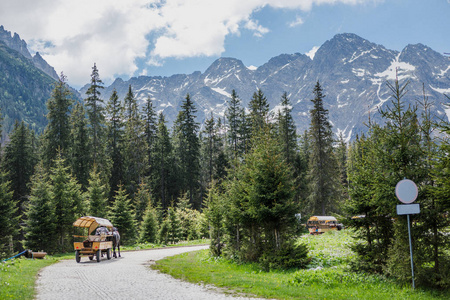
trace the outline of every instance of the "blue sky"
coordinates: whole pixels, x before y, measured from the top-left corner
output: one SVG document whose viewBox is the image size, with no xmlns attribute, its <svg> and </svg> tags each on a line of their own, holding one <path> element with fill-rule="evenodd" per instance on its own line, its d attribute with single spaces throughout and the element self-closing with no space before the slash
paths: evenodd
<svg viewBox="0 0 450 300">
<path fill-rule="evenodd" d="M 383 45 L 387 48 L 400 51 L 408 44 L 422 43 L 441 53 L 450 51 L 450 0 L 139 0 L 84 0 L 70 1 L 48 0 L 2 0 L 0 4 L 0 25 L 4 25 L 5 29 L 17 33 L 28 42 L 31 52 L 39 51 L 58 73 L 64 71 L 71 85 L 79 87 L 88 82 L 93 62 L 97 64 L 103 81 L 109 85 L 117 76 L 126 79 L 132 76 L 146 75 L 151 76 L 168 76 L 180 73 L 203 72 L 218 57 L 232 57 L 240 59 L 247 66 L 260 66 L 273 57 L 283 53 L 306 53 L 330 39 L 336 34 L 347 32 L 354 33 L 372 42 Z"/>
</svg>

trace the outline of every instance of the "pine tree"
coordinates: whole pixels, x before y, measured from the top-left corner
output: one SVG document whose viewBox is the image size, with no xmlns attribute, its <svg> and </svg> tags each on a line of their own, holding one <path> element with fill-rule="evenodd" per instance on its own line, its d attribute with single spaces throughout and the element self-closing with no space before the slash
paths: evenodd
<svg viewBox="0 0 450 300">
<path fill-rule="evenodd" d="M 347 145 L 343 138 L 342 131 L 339 136 L 339 140 L 337 141 L 337 145 L 335 149 L 335 155 L 337 159 L 338 169 L 340 180 L 340 181 L 342 188 L 342 197 L 341 197 L 344 201 L 349 198 L 348 197 L 348 190 L 347 167 L 347 160 L 348 162 L 347 153 Z"/>
<path fill-rule="evenodd" d="M 84 197 L 87 202 L 89 209 L 88 208 L 89 215 L 104 218 L 106 218 L 108 208 L 107 203 L 108 197 L 108 193 L 106 185 L 102 184 L 99 172 L 95 163 L 92 170 L 90 173 L 90 177 L 88 181 L 89 185 L 88 184 L 87 190 L 84 195 Z"/>
<path fill-rule="evenodd" d="M 56 241 L 55 237 L 57 230 L 57 224 L 54 206 L 53 206 L 49 187 L 50 185 L 48 176 L 43 169 L 42 164 L 38 164 L 31 181 L 31 191 L 27 207 L 25 223 L 24 229 L 25 233 L 25 247 L 36 251 L 43 250 L 49 253 L 53 253 L 56 249 Z"/>
<path fill-rule="evenodd" d="M 284 156 L 286 160 L 289 165 L 294 165 L 296 155 L 298 148 L 297 143 L 297 139 L 296 126 L 292 116 L 292 106 L 286 92 L 284 92 L 282 96 L 280 105 L 282 108 L 278 113 L 277 122 L 278 136 L 283 150 Z"/>
<path fill-rule="evenodd" d="M 226 210 L 228 215 L 235 215 L 226 217 L 236 225 L 232 228 L 226 220 L 228 235 L 232 238 L 238 238 L 237 241 L 229 241 L 231 251 L 243 259 L 249 261 L 259 261 L 263 255 L 274 258 L 283 249 L 292 248 L 291 240 L 295 230 L 295 214 L 299 211 L 299 207 L 294 201 L 294 190 L 293 181 L 288 167 L 282 156 L 280 149 L 274 138 L 266 130 L 266 133 L 261 132 L 254 138 L 252 151 L 246 158 L 245 164 L 235 173 L 230 186 L 226 187 L 227 193 L 225 197 L 229 200 Z"/>
<path fill-rule="evenodd" d="M 145 139 L 148 145 L 147 152 L 147 157 L 148 165 L 147 176 L 153 177 L 154 171 L 153 164 L 154 166 L 154 160 L 153 156 L 155 144 L 157 126 L 156 125 L 156 116 L 151 99 L 149 97 L 146 104 L 144 108 L 144 112 L 143 116 L 144 126 Z"/>
<path fill-rule="evenodd" d="M 450 220 L 447 214 L 441 212 L 450 212 L 450 142 L 446 138 L 439 146 L 438 152 L 434 155 L 431 164 L 431 172 L 433 183 L 430 187 L 431 197 L 431 201 L 428 201 L 426 208 L 430 210 L 426 217 L 426 224 L 429 230 L 425 229 L 427 233 L 432 232 L 428 235 L 425 235 L 424 244 L 429 246 L 424 250 L 427 254 L 425 263 L 429 268 L 433 267 L 432 271 L 426 268 L 423 275 L 436 286 L 446 289 L 450 287 L 449 273 L 450 257 L 449 253 L 450 243 L 450 236 L 441 234 L 444 230 L 450 226 Z M 450 123 L 446 122 L 439 125 L 439 130 L 448 137 L 450 134 Z M 432 263 L 427 263 L 428 259 Z"/>
<path fill-rule="evenodd" d="M 12 254 L 13 250 L 13 237 L 17 235 L 19 228 L 19 216 L 17 215 L 17 211 L 18 207 L 13 199 L 13 192 L 10 186 L 10 182 L 6 180 L 6 174 L 2 169 L 0 172 L 0 257 L 5 258 Z"/>
<path fill-rule="evenodd" d="M 50 172 L 50 190 L 52 205 L 55 209 L 56 224 L 58 224 L 57 232 L 59 252 L 63 252 L 71 250 L 72 246 L 70 243 L 70 233 L 72 229 L 72 223 L 85 212 L 85 205 L 83 202 L 81 191 L 81 186 L 76 181 L 74 177 L 70 174 L 69 167 L 65 166 L 65 161 L 59 152 L 54 162 L 54 166 Z"/>
<path fill-rule="evenodd" d="M 126 110 L 125 121 L 124 150 L 125 182 L 127 191 L 132 199 L 140 183 L 143 182 L 147 169 L 147 160 L 148 146 L 144 137 L 144 124 L 139 113 L 137 102 L 131 90 L 131 85 L 125 101 Z"/>
<path fill-rule="evenodd" d="M 195 120 L 196 109 L 188 93 L 180 111 L 174 124 L 175 128 L 174 133 L 176 137 L 176 155 L 179 162 L 180 170 L 180 177 L 181 191 L 184 192 L 188 191 L 190 202 L 196 207 L 200 207 L 199 199 L 196 198 L 196 194 L 198 187 L 200 167 L 199 161 L 200 151 L 200 144 L 198 136 L 199 125 Z"/>
<path fill-rule="evenodd" d="M 180 240 L 181 234 L 181 223 L 176 213 L 175 209 L 173 206 L 169 207 L 167 213 L 167 217 L 166 219 L 168 224 L 167 237 L 167 242 L 171 244 L 175 244 L 176 243 Z"/>
<path fill-rule="evenodd" d="M 48 171 L 53 165 L 53 161 L 60 150 L 63 158 L 66 158 L 67 152 L 71 145 L 70 138 L 70 129 L 69 114 L 71 105 L 73 104 L 72 95 L 66 83 L 66 77 L 62 72 L 60 78 L 55 85 L 51 97 L 47 102 L 48 115 L 47 113 L 48 124 L 44 131 L 42 143 L 42 148 L 41 152 L 44 168 Z"/>
<path fill-rule="evenodd" d="M 28 185 L 33 172 L 34 167 L 37 161 L 32 144 L 32 135 L 30 129 L 28 129 L 23 121 L 20 124 L 17 120 L 10 136 L 10 141 L 5 148 L 5 151 L 3 159 L 3 163 L 4 169 L 7 173 L 7 178 L 11 183 L 10 185 L 13 192 L 13 198 L 19 208 L 17 213 L 21 221 L 24 210 L 24 204 L 29 193 L 29 189 Z"/>
<path fill-rule="evenodd" d="M 337 169 L 337 163 L 334 156 L 333 147 L 332 128 L 328 118 L 328 112 L 323 105 L 323 99 L 325 96 L 319 82 L 317 82 L 313 92 L 315 97 L 312 101 L 315 107 L 310 111 L 311 117 L 311 123 L 309 131 L 309 138 L 311 150 L 310 154 L 308 179 L 309 185 L 309 195 L 308 200 L 310 204 L 310 209 L 314 214 L 325 215 L 338 210 L 336 203 L 336 195 L 339 195 L 339 187 Z"/>
<path fill-rule="evenodd" d="M 208 190 L 207 196 L 205 198 L 203 207 L 204 207 L 203 211 L 207 220 L 209 229 L 209 237 L 211 241 L 210 246 L 210 252 L 215 256 L 221 256 L 224 245 L 224 236 L 225 232 L 223 224 L 225 221 L 224 217 L 226 213 L 225 208 L 224 202 L 221 198 L 220 191 L 217 185 L 213 181 L 213 185 Z"/>
<path fill-rule="evenodd" d="M 228 106 L 225 114 L 228 120 L 229 128 L 227 135 L 227 138 L 233 155 L 232 155 L 234 159 L 237 159 L 239 153 L 241 155 L 241 144 L 240 146 L 241 141 L 240 138 L 241 116 L 243 110 L 240 104 L 240 99 L 233 88 L 231 95 L 231 97 L 228 102 Z"/>
<path fill-rule="evenodd" d="M 144 214 L 143 220 L 140 229 L 140 236 L 139 241 L 142 243 L 156 243 L 157 239 L 158 226 L 157 215 L 156 209 L 149 205 L 146 210 Z"/>
<path fill-rule="evenodd" d="M 252 134 L 255 134 L 264 128 L 267 123 L 268 125 L 269 109 L 269 104 L 266 98 L 261 89 L 258 89 L 258 91 L 254 93 L 252 98 L 249 104 L 250 113 L 249 117 L 251 122 Z"/>
<path fill-rule="evenodd" d="M 170 171 L 174 169 L 173 158 L 173 149 L 168 130 L 165 124 L 165 120 L 164 115 L 160 112 L 157 127 L 157 133 L 155 143 L 154 164 L 155 172 L 155 177 L 153 181 L 153 189 L 155 198 L 160 200 L 163 210 L 166 210 L 168 206 L 168 202 L 170 198 L 170 184 L 172 175 Z"/>
<path fill-rule="evenodd" d="M 151 194 L 150 190 L 146 183 L 142 182 L 139 186 L 138 190 L 135 196 L 134 201 L 135 212 L 136 224 L 140 224 L 143 220 L 145 214 L 148 207 L 152 205 Z"/>
<path fill-rule="evenodd" d="M 70 155 L 69 161 L 70 163 L 71 169 L 78 182 L 82 185 L 83 190 L 86 190 L 88 183 L 90 164 L 90 151 L 87 124 L 84 107 L 81 103 L 77 103 L 72 111 L 71 118 L 71 134 L 72 146 L 69 151 Z"/>
<path fill-rule="evenodd" d="M 96 163 L 101 169 L 105 167 L 104 148 L 105 117 L 103 113 L 103 100 L 100 98 L 101 94 L 100 90 L 104 88 L 102 85 L 103 83 L 99 76 L 98 70 L 95 63 L 92 69 L 90 85 L 86 92 L 87 98 L 85 99 L 87 114 L 89 119 L 91 143 L 92 147 L 90 152 L 92 156 L 92 163 Z"/>
<path fill-rule="evenodd" d="M 211 118 L 206 120 L 204 129 L 202 133 L 204 134 L 203 143 L 204 152 L 206 165 L 205 168 L 207 171 L 207 183 L 209 184 L 213 178 L 214 168 L 216 157 L 218 151 L 217 146 L 217 138 L 215 130 L 215 121 L 213 116 L 211 113 Z"/>
<path fill-rule="evenodd" d="M 117 190 L 119 185 L 125 182 L 124 171 L 123 144 L 124 134 L 123 129 L 124 125 L 123 120 L 123 108 L 118 98 L 116 90 L 114 90 L 109 99 L 107 106 L 107 112 L 109 117 L 107 141 L 108 147 L 107 146 L 109 158 L 111 162 L 111 167 L 109 183 L 110 188 L 109 203 L 112 204 L 114 196 Z"/>
<path fill-rule="evenodd" d="M 121 241 L 125 244 L 133 244 L 136 239 L 136 232 L 135 217 L 130 201 L 129 197 L 126 193 L 126 191 L 122 185 L 121 185 L 116 193 L 113 206 L 110 212 L 110 219 L 113 225 L 118 228 L 121 236 Z"/>
</svg>

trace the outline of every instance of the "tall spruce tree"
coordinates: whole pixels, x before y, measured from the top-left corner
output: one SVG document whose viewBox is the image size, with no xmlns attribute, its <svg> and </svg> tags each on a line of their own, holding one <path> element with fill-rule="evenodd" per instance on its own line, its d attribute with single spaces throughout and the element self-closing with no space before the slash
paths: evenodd
<svg viewBox="0 0 450 300">
<path fill-rule="evenodd" d="M 124 136 L 123 107 L 120 102 L 116 90 L 114 90 L 111 95 L 107 104 L 107 112 L 109 118 L 107 132 L 108 130 L 107 139 L 107 153 L 111 162 L 111 166 L 109 184 L 110 188 L 109 199 L 109 204 L 113 204 L 113 199 L 119 185 L 125 183 L 124 170 L 123 146 L 124 140 Z"/>
<path fill-rule="evenodd" d="M 217 129 L 214 117 L 211 113 L 211 118 L 206 120 L 205 121 L 204 129 L 202 132 L 203 136 L 202 141 L 203 155 L 204 159 L 201 159 L 204 163 L 203 169 L 206 175 L 206 179 L 207 187 L 212 182 L 216 167 L 217 158 L 220 150 L 219 139 L 216 131 Z"/>
<path fill-rule="evenodd" d="M 137 224 L 141 224 L 141 221 L 142 222 L 147 209 L 147 207 L 152 206 L 152 202 L 151 198 L 152 198 L 150 190 L 147 184 L 143 182 L 139 186 L 138 190 L 135 196 L 133 203 L 135 213 L 136 223 Z"/>
<path fill-rule="evenodd" d="M 57 222 L 55 212 L 50 192 L 50 185 L 48 175 L 43 169 L 42 164 L 38 164 L 31 181 L 31 190 L 29 200 L 27 206 L 24 230 L 25 232 L 25 248 L 37 250 L 43 250 L 49 253 L 53 253 L 56 249 L 57 240 L 55 236 L 57 232 Z"/>
<path fill-rule="evenodd" d="M 125 102 L 126 109 L 125 120 L 124 147 L 123 158 L 124 156 L 125 182 L 127 191 L 132 199 L 137 190 L 140 183 L 143 182 L 148 166 L 147 160 L 148 158 L 148 146 L 144 136 L 144 124 L 139 112 L 138 105 L 130 86 L 129 91 L 126 97 Z"/>
<path fill-rule="evenodd" d="M 89 147 L 89 139 L 86 116 L 83 104 L 77 103 L 73 108 L 70 120 L 71 124 L 71 135 L 72 145 L 69 151 L 69 161 L 71 169 L 78 182 L 82 185 L 83 190 L 86 190 L 88 184 L 89 172 L 91 167 L 90 160 L 91 147 Z"/>
<path fill-rule="evenodd" d="M 13 252 L 13 237 L 16 236 L 19 230 L 19 217 L 17 213 L 18 208 L 13 198 L 13 192 L 10 186 L 10 181 L 6 180 L 6 173 L 2 170 L 0 170 L 0 258 L 7 257 Z"/>
<path fill-rule="evenodd" d="M 90 85 L 86 92 L 87 98 L 85 99 L 87 114 L 89 119 L 91 143 L 92 147 L 90 152 L 92 156 L 92 163 L 96 163 L 102 170 L 106 164 L 104 155 L 105 149 L 104 139 L 105 123 L 105 117 L 103 111 L 103 100 L 100 98 L 101 94 L 101 89 L 103 89 L 103 83 L 99 75 L 98 69 L 95 63 L 92 69 Z"/>
<path fill-rule="evenodd" d="M 102 183 L 98 169 L 95 163 L 92 170 L 90 173 L 90 177 L 88 181 L 89 185 L 88 184 L 87 191 L 84 193 L 84 197 L 87 203 L 88 207 L 88 211 L 89 215 L 103 218 L 107 218 L 107 212 L 108 208 L 107 204 L 108 198 L 108 191 L 106 185 Z"/>
<path fill-rule="evenodd" d="M 241 116 L 243 109 L 240 104 L 240 99 L 233 88 L 230 99 L 228 101 L 228 106 L 226 112 L 226 117 L 228 121 L 229 127 L 227 134 L 227 139 L 232 153 L 232 157 L 237 160 L 238 155 L 241 154 L 240 135 L 241 120 Z"/>
<path fill-rule="evenodd" d="M 173 183 L 171 170 L 172 172 L 175 167 L 173 163 L 173 149 L 169 133 L 165 123 L 166 123 L 164 115 L 160 112 L 157 127 L 157 133 L 155 143 L 154 151 L 155 162 L 154 166 L 155 170 L 155 177 L 153 181 L 153 189 L 155 198 L 159 200 L 164 211 L 167 209 L 170 197 L 170 192 L 171 182 Z"/>
<path fill-rule="evenodd" d="M 44 167 L 48 172 L 53 165 L 54 158 L 61 152 L 62 157 L 66 159 L 68 149 L 71 145 L 70 136 L 70 125 L 69 118 L 70 108 L 73 103 L 73 96 L 66 83 L 66 77 L 62 72 L 60 77 L 53 90 L 50 98 L 47 102 L 47 106 L 48 112 L 47 116 L 48 124 L 43 133 L 41 154 Z"/>
<path fill-rule="evenodd" d="M 254 93 L 252 98 L 249 104 L 250 113 L 249 117 L 251 122 L 252 134 L 256 134 L 259 131 L 263 129 L 266 124 L 268 124 L 269 110 L 269 104 L 264 94 L 260 88 L 258 91 Z"/>
<path fill-rule="evenodd" d="M 313 91 L 315 98 L 311 100 L 314 105 L 310 112 L 311 118 L 311 124 L 309 130 L 309 139 L 311 150 L 309 164 L 309 195 L 308 199 L 310 206 L 310 211 L 315 214 L 325 215 L 338 210 L 335 196 L 339 195 L 339 186 L 337 170 L 337 165 L 333 150 L 332 126 L 328 120 L 328 110 L 324 109 L 323 100 L 325 96 L 319 82 L 317 82 Z"/>
<path fill-rule="evenodd" d="M 228 203 L 225 209 L 226 213 L 225 222 L 230 240 L 226 241 L 228 251 L 237 255 L 243 260 L 261 262 L 265 260 L 275 262 L 277 256 L 287 249 L 293 250 L 292 239 L 295 229 L 295 215 L 299 210 L 299 206 L 294 201 L 294 187 L 289 167 L 282 156 L 282 152 L 276 140 L 267 130 L 254 137 L 252 152 L 246 158 L 245 163 L 236 172 L 226 189 L 228 193 L 224 196 Z M 298 264 L 306 258 L 302 249 L 301 257 L 296 257 Z M 298 254 L 301 252 L 293 251 L 291 252 Z"/>
<path fill-rule="evenodd" d="M 21 221 L 24 210 L 24 204 L 26 201 L 29 194 L 29 189 L 28 185 L 33 172 L 34 167 L 37 161 L 32 144 L 32 134 L 23 121 L 20 124 L 17 120 L 10 136 L 10 141 L 5 148 L 5 151 L 3 159 L 3 163 L 4 169 L 7 173 L 7 179 L 11 182 L 10 186 L 13 192 L 13 198 L 18 207 L 18 215 Z"/>
<path fill-rule="evenodd" d="M 199 185 L 198 186 L 200 167 L 199 163 L 200 149 L 200 144 L 198 136 L 199 125 L 195 120 L 195 114 L 197 111 L 194 104 L 191 100 L 189 94 L 187 94 L 180 111 L 174 124 L 175 128 L 174 132 L 176 139 L 176 154 L 180 167 L 180 174 L 181 191 L 189 193 L 190 202 L 197 208 L 201 205 L 200 200 L 196 195 Z"/>
<path fill-rule="evenodd" d="M 145 139 L 147 143 L 147 158 L 148 164 L 147 177 L 154 177 L 154 160 L 153 156 L 155 144 L 157 126 L 156 123 L 156 113 L 153 107 L 152 100 L 148 97 L 144 110 L 143 116 L 144 126 Z"/>
<path fill-rule="evenodd" d="M 64 252 L 72 250 L 70 235 L 72 228 L 72 223 L 85 212 L 85 205 L 83 202 L 81 191 L 81 186 L 77 183 L 75 178 L 71 175 L 70 171 L 60 153 L 58 153 L 54 162 L 54 166 L 50 172 L 50 190 L 52 205 L 55 209 L 55 216 L 56 224 L 58 224 L 57 230 L 58 250 L 60 252 Z"/>
<path fill-rule="evenodd" d="M 277 131 L 280 142 L 283 150 L 284 156 L 288 164 L 294 165 L 294 163 L 298 148 L 297 143 L 297 139 L 296 126 L 292 116 L 292 106 L 286 92 L 282 94 L 280 106 L 283 108 L 278 112 L 277 119 Z"/>
<path fill-rule="evenodd" d="M 132 206 L 130 202 L 130 199 L 123 186 L 121 185 L 117 191 L 114 198 L 114 202 L 113 206 L 110 211 L 110 219 L 112 223 L 119 230 L 123 244 L 134 244 L 136 237 L 136 232 L 135 217 Z"/>
</svg>

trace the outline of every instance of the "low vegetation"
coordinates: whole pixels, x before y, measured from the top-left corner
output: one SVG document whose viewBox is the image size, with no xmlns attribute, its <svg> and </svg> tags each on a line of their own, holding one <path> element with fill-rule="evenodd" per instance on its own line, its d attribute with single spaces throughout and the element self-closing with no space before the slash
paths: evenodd
<svg viewBox="0 0 450 300">
<path fill-rule="evenodd" d="M 352 243 L 351 231 L 346 230 L 337 232 L 332 232 L 317 236 L 304 235 L 297 241 L 308 245 L 310 261 L 306 269 L 274 270 L 267 272 L 263 271 L 259 264 L 251 263 L 241 264 L 231 260 L 211 256 L 208 250 L 182 254 L 159 261 L 151 267 L 180 279 L 196 283 L 212 284 L 224 290 L 224 292 L 236 294 L 245 294 L 274 299 L 448 299 L 450 293 L 443 291 L 417 289 L 413 291 L 410 285 L 403 285 L 394 280 L 383 276 L 364 273 L 356 273 L 349 270 L 349 262 L 357 257 L 349 248 Z"/>
<path fill-rule="evenodd" d="M 33 299 L 35 294 L 35 290 L 34 288 L 39 270 L 47 266 L 57 262 L 62 259 L 72 258 L 72 255 L 64 254 L 66 255 L 48 256 L 44 259 L 32 259 L 20 258 L 7 261 L 0 263 L 0 299 Z"/>
</svg>

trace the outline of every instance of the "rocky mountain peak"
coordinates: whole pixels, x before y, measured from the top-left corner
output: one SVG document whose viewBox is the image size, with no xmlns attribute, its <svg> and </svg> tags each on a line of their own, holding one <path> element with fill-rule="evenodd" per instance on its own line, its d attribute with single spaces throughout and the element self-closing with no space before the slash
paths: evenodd
<svg viewBox="0 0 450 300">
<path fill-rule="evenodd" d="M 49 65 L 38 52 L 33 58 L 30 53 L 26 42 L 20 38 L 19 34 L 15 33 L 11 36 L 11 32 L 4 29 L 3 25 L 0 25 L 0 41 L 4 42 L 8 47 L 18 52 L 26 58 L 31 60 L 35 66 L 54 79 L 58 80 L 59 78 L 54 68 Z"/>
<path fill-rule="evenodd" d="M 27 43 L 23 40 L 19 38 L 21 37 L 16 33 L 12 36 L 10 31 L 5 30 L 2 24 L 0 27 L 0 40 L 2 41 L 10 48 L 17 51 L 25 57 L 29 59 L 32 59 L 27 47 Z"/>
<path fill-rule="evenodd" d="M 36 52 L 35 56 L 32 59 L 32 60 L 36 67 L 37 67 L 46 73 L 46 74 L 50 75 L 53 79 L 58 80 L 59 78 L 56 72 L 53 67 L 48 64 L 42 57 L 39 53 L 40 52 Z"/>
</svg>

